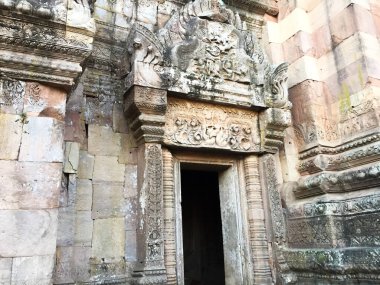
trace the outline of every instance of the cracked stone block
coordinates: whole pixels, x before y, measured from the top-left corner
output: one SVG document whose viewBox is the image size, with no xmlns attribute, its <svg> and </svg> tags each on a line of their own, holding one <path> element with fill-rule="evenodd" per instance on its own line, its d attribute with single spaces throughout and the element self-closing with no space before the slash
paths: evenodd
<svg viewBox="0 0 380 285">
<path fill-rule="evenodd" d="M 19 161 L 35 161 L 58 162 L 63 162 L 63 135 L 64 123 L 51 118 L 43 117 L 27 117 L 24 125 L 21 145 L 19 157 Z"/>
<path fill-rule="evenodd" d="M 55 253 L 57 234 L 57 215 L 58 211 L 55 208 L 50 210 L 0 210 L 0 256 L 5 257 L 36 256 L 34 255 L 50 255 Z"/>
<path fill-rule="evenodd" d="M 16 257 L 13 261 L 12 270 L 11 285 L 19 285 L 23 284 L 34 285 L 48 285 L 52 284 L 52 276 L 54 268 L 54 255 L 42 255 L 44 256 L 21 257 Z"/>
<path fill-rule="evenodd" d="M 0 205 L 0 209 L 31 209 L 54 208 L 58 207 L 61 182 L 61 163 L 28 162 L 8 161 L 0 161 L 0 178 L 1 184 L 0 188 L 1 194 Z"/>
<path fill-rule="evenodd" d="M 75 142 L 66 142 L 65 145 L 65 155 L 63 172 L 68 173 L 77 173 L 79 162 L 79 154 L 80 144 Z"/>
<path fill-rule="evenodd" d="M 11 160 L 16 160 L 18 156 L 21 141 L 22 131 L 22 117 L 18 115 L 6 114 L 0 114 L 0 159 Z"/>
</svg>

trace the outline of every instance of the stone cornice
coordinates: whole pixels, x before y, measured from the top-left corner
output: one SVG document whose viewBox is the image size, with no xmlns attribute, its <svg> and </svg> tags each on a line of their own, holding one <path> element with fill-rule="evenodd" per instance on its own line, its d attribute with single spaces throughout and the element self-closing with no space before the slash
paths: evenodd
<svg viewBox="0 0 380 285">
<path fill-rule="evenodd" d="M 45 18 L 41 16 L 34 7 L 27 9 L 19 9 L 5 6 L 4 1 L 0 1 L 0 73 L 6 76 L 19 79 L 38 81 L 52 84 L 67 88 L 73 85 L 75 79 L 82 71 L 81 63 L 89 56 L 92 50 L 93 32 L 86 27 L 64 22 L 57 18 L 53 11 L 56 7 L 45 8 L 41 6 L 40 8 L 46 12 Z M 68 8 L 62 5 L 63 10 Z M 68 10 L 64 10 L 67 15 Z"/>
</svg>

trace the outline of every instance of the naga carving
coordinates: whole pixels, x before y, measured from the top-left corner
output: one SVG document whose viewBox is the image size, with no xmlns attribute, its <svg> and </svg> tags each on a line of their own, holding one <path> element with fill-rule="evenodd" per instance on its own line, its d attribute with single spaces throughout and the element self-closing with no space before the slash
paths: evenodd
<svg viewBox="0 0 380 285">
<path fill-rule="evenodd" d="M 253 31 L 248 31 L 245 23 L 238 14 L 227 8 L 220 0 L 196 0 L 188 3 L 174 13 L 164 27 L 154 33 L 144 26 L 135 23 L 130 33 L 123 67 L 126 87 L 130 87 L 134 84 L 166 89 L 172 91 L 195 95 L 212 97 L 222 102 L 237 105 L 279 108 L 289 109 L 291 105 L 288 100 L 288 94 L 286 85 L 288 64 L 283 64 L 276 66 L 271 66 Z"/>
</svg>

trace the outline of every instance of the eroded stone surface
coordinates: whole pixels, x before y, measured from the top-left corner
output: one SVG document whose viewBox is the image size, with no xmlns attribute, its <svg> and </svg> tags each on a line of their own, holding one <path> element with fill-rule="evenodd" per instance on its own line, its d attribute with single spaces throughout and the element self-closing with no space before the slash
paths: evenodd
<svg viewBox="0 0 380 285">
<path fill-rule="evenodd" d="M 118 259 L 124 256 L 125 241 L 124 218 L 108 218 L 104 219 L 98 219 L 94 221 L 94 237 L 92 247 L 92 256 L 100 258 L 114 258 Z"/>
<path fill-rule="evenodd" d="M 93 178 L 94 181 L 107 181 L 122 182 L 124 181 L 124 177 L 125 165 L 123 164 L 119 164 L 118 161 L 117 157 L 113 156 L 106 156 L 96 155 L 95 160 Z"/>
<path fill-rule="evenodd" d="M 123 183 L 117 183 L 103 182 L 105 183 L 95 182 L 94 185 L 93 199 L 92 208 L 92 218 L 95 219 L 103 218 L 120 217 L 124 216 L 126 211 L 124 198 L 123 193 Z"/>
<path fill-rule="evenodd" d="M 51 284 L 52 274 L 54 266 L 54 255 L 42 255 L 44 256 L 22 257 L 17 257 L 13 259 L 12 272 L 12 279 L 11 284 L 15 284 L 47 285 Z"/>
<path fill-rule="evenodd" d="M 0 114 L 0 159 L 10 160 L 14 160 L 18 158 L 18 155 L 21 141 L 23 121 L 22 123 L 22 117 L 18 115 L 4 114 Z"/>
<path fill-rule="evenodd" d="M 26 162 L 8 161 L 0 160 L 0 174 L 2 199 L 0 201 L 0 209 L 33 209 L 54 208 L 58 207 L 58 199 L 60 191 L 61 181 L 61 171 L 62 167 L 60 163 Z"/>
<path fill-rule="evenodd" d="M 55 252 L 57 229 L 57 216 L 58 212 L 55 208 L 50 210 L 0 210 L 0 226 L 2 230 L 0 234 L 0 255 L 4 257 L 20 257 L 20 264 L 24 256 L 50 255 L 49 260 Z M 33 262 L 28 268 L 26 272 L 33 272 Z M 34 262 L 33 256 L 29 261 Z M 36 256 L 36 262 L 40 261 Z M 38 274 L 34 276 L 37 278 Z M 13 266 L 16 266 L 14 262 Z"/>
<path fill-rule="evenodd" d="M 27 117 L 26 119 L 28 123 L 24 124 L 19 159 L 21 161 L 33 161 L 37 162 L 41 161 L 54 162 L 63 162 L 63 130 L 64 126 L 63 123 L 53 118 L 43 117 Z"/>
</svg>

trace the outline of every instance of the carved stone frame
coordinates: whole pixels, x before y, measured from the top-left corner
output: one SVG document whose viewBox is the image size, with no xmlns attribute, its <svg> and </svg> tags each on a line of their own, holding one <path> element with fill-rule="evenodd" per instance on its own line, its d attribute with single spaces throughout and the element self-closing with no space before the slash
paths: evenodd
<svg viewBox="0 0 380 285">
<path fill-rule="evenodd" d="M 126 94 L 125 101 L 125 111 L 132 131 L 139 144 L 139 162 L 138 181 L 139 205 L 137 215 L 139 222 L 137 246 L 138 252 L 138 259 L 133 275 L 134 279 L 133 284 L 181 284 L 182 261 L 180 245 L 182 241 L 180 233 L 178 218 L 178 206 L 176 211 L 176 199 L 180 191 L 178 187 L 179 167 L 181 163 L 205 164 L 207 162 L 196 154 L 197 150 L 193 147 L 193 157 L 186 157 L 186 151 L 192 148 L 186 145 L 165 144 L 166 128 L 166 120 L 168 101 L 167 94 L 165 90 L 134 85 Z M 267 171 L 260 171 L 260 155 L 266 153 L 261 150 L 246 152 L 234 152 L 227 149 L 219 148 L 218 155 L 208 156 L 208 164 L 218 168 L 233 169 L 239 178 L 236 186 L 232 188 L 236 196 L 244 196 L 243 202 L 235 210 L 236 214 L 235 220 L 245 221 L 239 231 L 242 237 L 240 241 L 246 245 L 239 251 L 246 262 L 237 271 L 235 267 L 232 272 L 241 271 L 243 278 L 239 281 L 234 280 L 226 284 L 271 284 L 276 267 L 278 273 L 286 271 L 287 267 L 281 255 L 281 248 L 283 244 L 283 239 L 276 239 L 273 254 L 274 259 L 270 259 L 270 252 L 272 248 L 267 238 L 272 229 L 279 230 L 279 224 L 283 223 L 281 206 L 277 190 L 277 182 L 270 179 L 272 174 Z M 174 158 L 169 148 L 176 151 L 176 158 Z M 272 162 L 271 172 L 276 172 Z M 273 226 L 269 220 L 275 219 Z M 275 237 L 283 234 L 273 233 Z M 259 128 L 253 131 L 259 132 Z M 257 113 L 253 110 L 248 112 Z M 237 262 L 232 267 L 237 266 Z M 266 142 L 265 138 L 262 144 Z"/>
<path fill-rule="evenodd" d="M 226 277 L 226 284 L 270 284 L 272 280 L 272 272 L 269 257 L 267 234 L 264 212 L 264 196 L 262 192 L 259 170 L 259 159 L 257 155 L 240 156 L 222 155 L 202 155 L 177 151 L 172 154 L 168 149 L 163 149 L 164 166 L 163 170 L 164 221 L 165 234 L 166 238 L 164 243 L 165 251 L 165 265 L 167 272 L 167 284 L 183 284 L 183 272 L 182 231 L 180 198 L 181 194 L 180 177 L 181 165 L 217 170 L 219 174 L 219 188 L 221 203 L 224 240 L 223 244 L 225 256 L 231 256 L 225 261 Z M 235 232 L 236 236 L 227 239 L 224 232 L 227 227 L 236 227 L 231 232 Z M 235 254 L 236 259 L 230 257 Z M 227 202 L 230 207 L 222 207 L 226 206 Z"/>
</svg>

